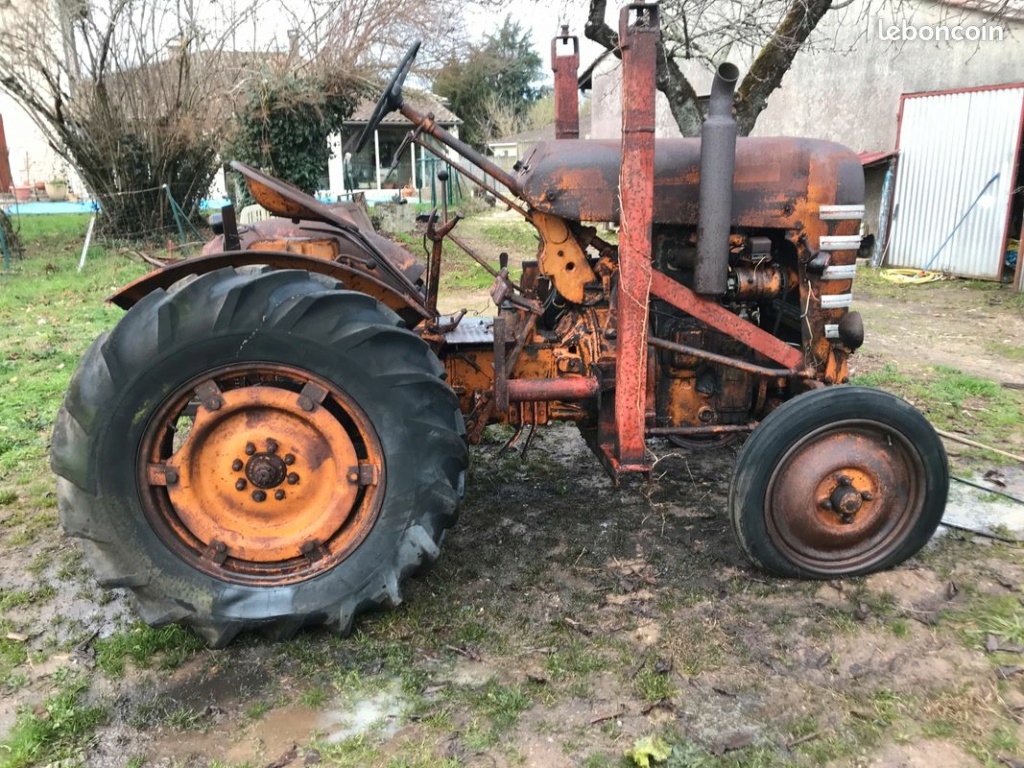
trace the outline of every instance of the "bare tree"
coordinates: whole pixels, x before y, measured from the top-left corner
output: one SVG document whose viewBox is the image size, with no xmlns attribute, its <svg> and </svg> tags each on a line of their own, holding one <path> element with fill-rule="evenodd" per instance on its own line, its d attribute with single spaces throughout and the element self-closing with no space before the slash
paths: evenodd
<svg viewBox="0 0 1024 768">
<path fill-rule="evenodd" d="M 160 230 L 172 214 L 167 192 L 187 211 L 192 211 L 209 188 L 223 131 L 231 116 L 232 97 L 261 62 L 231 50 L 241 27 L 253 17 L 256 5 L 222 7 L 179 0 L 29 0 L 0 12 L 5 44 L 0 47 L 0 85 L 22 104 L 56 152 L 78 170 L 89 189 L 103 200 L 105 223 L 120 234 Z"/>
<path fill-rule="evenodd" d="M 29 0 L 0 6 L 0 85 L 28 111 L 55 151 L 76 168 L 91 191 L 102 199 L 106 224 L 121 234 L 157 231 L 169 222 L 172 212 L 167 193 L 188 213 L 193 213 L 210 186 L 220 150 L 230 145 L 237 108 L 247 103 L 255 85 L 284 72 L 299 76 L 334 66 L 351 78 L 349 67 L 367 67 L 364 72 L 379 74 L 380 62 L 432 19 L 445 0 L 366 0 L 305 0 L 305 4 L 284 0 Z M 280 47 L 281 19 L 291 22 L 290 46 Z M 452 9 L 443 22 L 451 26 L 458 15 Z"/>
<path fill-rule="evenodd" d="M 829 11 L 849 6 L 855 0 L 755 0 L 748 2 L 713 0 L 660 0 L 661 34 L 657 49 L 657 87 L 666 96 L 674 118 L 683 136 L 699 135 L 703 114 L 697 95 L 680 62 L 692 59 L 716 66 L 739 47 L 757 53 L 738 90 L 736 106 L 738 129 L 742 136 L 748 134 L 767 103 L 767 98 L 780 84 L 798 52 L 808 46 L 812 34 Z M 585 35 L 619 58 L 618 33 L 606 20 L 609 8 L 608 0 L 562 0 L 562 11 L 571 6 L 586 6 Z M 501 7 L 503 0 L 475 0 L 480 6 Z M 616 2 L 611 6 L 616 12 L 623 3 Z"/>
<path fill-rule="evenodd" d="M 484 101 L 483 112 L 486 121 L 485 126 L 486 135 L 494 137 L 504 137 L 518 133 L 526 127 L 528 118 L 524 119 L 514 108 L 505 101 L 501 100 L 497 94 L 491 92 Z"/>
<path fill-rule="evenodd" d="M 390 72 L 414 40 L 422 40 L 422 47 L 417 62 L 417 71 L 433 71 L 446 59 L 464 50 L 468 40 L 459 2 L 455 0 L 303 0 L 295 5 L 286 4 L 285 11 L 298 35 L 302 49 L 309 57 L 340 71 L 377 78 L 382 72 Z"/>
<path fill-rule="evenodd" d="M 684 137 L 699 135 L 703 113 L 694 89 L 684 73 L 681 62 L 696 61 L 715 66 L 739 50 L 752 55 L 751 63 L 737 90 L 735 106 L 739 135 L 748 135 L 767 105 L 768 98 L 781 84 L 799 52 L 814 49 L 852 49 L 867 31 L 869 15 L 884 10 L 891 22 L 912 17 L 918 0 L 757 0 L 753 2 L 722 2 L 718 0 L 661 0 L 661 35 L 657 53 L 657 88 L 664 93 L 675 121 Z M 1016 18 L 1021 14 L 1019 0 L 944 0 L 934 3 L 947 24 L 972 12 L 983 13 L 991 19 Z M 607 0 L 589 0 L 585 35 L 618 56 L 618 33 L 606 22 Z M 837 36 L 816 32 L 833 11 L 844 11 L 843 24 L 856 32 L 841 42 Z"/>
<path fill-rule="evenodd" d="M 688 136 L 698 136 L 702 122 L 702 113 L 695 91 L 679 64 L 679 59 L 696 59 L 716 63 L 733 45 L 742 44 L 759 51 L 738 88 L 736 104 L 737 127 L 740 135 L 748 135 L 766 105 L 768 97 L 780 84 L 798 52 L 807 42 L 810 35 L 832 7 L 849 4 L 832 0 L 763 0 L 753 3 L 717 3 L 710 0 L 669 0 L 662 4 L 662 33 L 657 52 L 657 86 L 666 96 L 673 116 L 682 134 Z M 613 52 L 618 49 L 618 34 L 605 21 L 607 0 L 590 0 L 585 35 Z"/>
</svg>

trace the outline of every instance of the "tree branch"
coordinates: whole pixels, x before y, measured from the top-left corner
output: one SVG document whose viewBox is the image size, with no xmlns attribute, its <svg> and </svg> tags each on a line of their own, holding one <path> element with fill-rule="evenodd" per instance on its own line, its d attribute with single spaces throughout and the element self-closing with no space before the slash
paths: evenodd
<svg viewBox="0 0 1024 768">
<path fill-rule="evenodd" d="M 658 88 L 666 97 L 673 117 L 684 136 L 695 136 L 699 134 L 702 118 L 695 90 L 682 72 L 675 60 L 667 51 L 663 39 L 659 39 L 657 47 L 657 59 L 656 84 Z M 607 7 L 607 0 L 591 0 L 585 30 L 586 37 L 598 43 L 620 59 L 618 35 L 604 20 Z"/>
<path fill-rule="evenodd" d="M 832 0 L 792 0 L 791 4 L 769 40 L 760 51 L 738 89 L 736 108 L 737 131 L 743 137 L 749 134 L 761 112 L 766 108 L 769 95 L 778 87 L 801 47 L 832 5 Z"/>
<path fill-rule="evenodd" d="M 700 134 L 702 123 L 702 116 L 695 90 L 680 69 L 674 58 L 667 54 L 664 43 L 660 39 L 657 47 L 657 62 L 656 83 L 658 88 L 667 98 L 671 112 L 683 136 L 695 137 Z"/>
<path fill-rule="evenodd" d="M 618 58 L 622 58 L 618 49 L 618 34 L 604 22 L 608 0 L 591 0 L 588 17 L 585 27 L 585 36 L 601 45 L 614 54 Z"/>
</svg>

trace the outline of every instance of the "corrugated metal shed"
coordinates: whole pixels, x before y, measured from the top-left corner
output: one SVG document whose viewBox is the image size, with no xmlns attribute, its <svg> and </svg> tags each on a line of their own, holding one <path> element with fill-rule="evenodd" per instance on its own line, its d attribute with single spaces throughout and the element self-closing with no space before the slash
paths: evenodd
<svg viewBox="0 0 1024 768">
<path fill-rule="evenodd" d="M 887 265 L 944 271 L 961 276 L 997 280 L 1001 277 L 1010 206 L 1014 184 L 1024 116 L 1024 83 L 958 91 L 904 95 L 902 101 L 897 145 L 899 153 Z"/>
</svg>

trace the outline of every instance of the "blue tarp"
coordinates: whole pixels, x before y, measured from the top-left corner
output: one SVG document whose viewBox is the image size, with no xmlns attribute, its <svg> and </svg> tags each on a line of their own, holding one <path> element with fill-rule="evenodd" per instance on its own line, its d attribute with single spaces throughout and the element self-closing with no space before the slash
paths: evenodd
<svg viewBox="0 0 1024 768">
<path fill-rule="evenodd" d="M 31 202 L 7 205 L 2 209 L 9 215 L 75 214 L 91 214 L 99 211 L 100 207 L 97 201 L 80 201 L 78 202 Z M 389 202 L 393 200 L 395 195 L 395 190 L 365 190 L 367 201 L 371 205 L 378 202 Z M 201 201 L 200 209 L 207 211 L 218 211 L 231 202 L 226 198 L 214 198 Z M 329 195 L 316 195 L 321 202 L 330 203 L 342 198 Z"/>
<path fill-rule="evenodd" d="M 9 215 L 69 214 L 89 214 L 95 212 L 98 208 L 95 202 L 28 202 L 5 206 L 4 211 Z"/>
<path fill-rule="evenodd" d="M 78 202 L 32 202 L 13 204 L 4 207 L 3 211 L 9 215 L 75 214 L 90 214 L 99 211 L 99 204 L 94 201 L 80 201 Z M 213 199 L 202 201 L 200 208 L 218 210 L 230 202 L 226 199 Z"/>
</svg>

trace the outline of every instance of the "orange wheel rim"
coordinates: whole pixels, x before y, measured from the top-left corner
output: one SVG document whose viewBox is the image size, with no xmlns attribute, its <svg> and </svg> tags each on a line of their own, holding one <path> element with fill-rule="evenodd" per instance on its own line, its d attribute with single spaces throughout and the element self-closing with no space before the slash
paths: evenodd
<svg viewBox="0 0 1024 768">
<path fill-rule="evenodd" d="M 765 512 L 769 535 L 777 547 L 794 563 L 820 572 L 845 572 L 853 568 L 869 568 L 897 548 L 924 512 L 924 468 L 918 453 L 902 434 L 880 423 L 868 420 L 853 420 L 830 425 L 804 436 L 784 455 L 769 483 L 765 500 Z"/>
<path fill-rule="evenodd" d="M 378 437 L 364 412 L 348 395 L 330 383 L 301 370 L 279 365 L 257 364 L 220 369 L 188 383 L 172 395 L 147 427 L 142 443 L 139 477 L 146 517 L 160 536 L 178 555 L 198 569 L 226 580 L 288 583 L 310 578 L 334 567 L 358 546 L 376 522 L 384 485 L 384 463 Z"/>
</svg>

